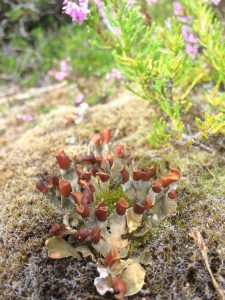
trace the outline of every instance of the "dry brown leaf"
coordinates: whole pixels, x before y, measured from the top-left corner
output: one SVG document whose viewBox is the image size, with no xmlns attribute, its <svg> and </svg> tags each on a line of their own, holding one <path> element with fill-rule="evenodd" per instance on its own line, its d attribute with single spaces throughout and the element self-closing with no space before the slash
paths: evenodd
<svg viewBox="0 0 225 300">
<path fill-rule="evenodd" d="M 51 258 L 56 259 L 60 259 L 72 256 L 73 257 L 79 260 L 81 259 L 81 257 L 76 249 L 76 248 L 73 247 L 61 237 L 53 237 L 47 240 L 46 240 L 45 244 L 48 249 L 48 256 Z"/>
</svg>

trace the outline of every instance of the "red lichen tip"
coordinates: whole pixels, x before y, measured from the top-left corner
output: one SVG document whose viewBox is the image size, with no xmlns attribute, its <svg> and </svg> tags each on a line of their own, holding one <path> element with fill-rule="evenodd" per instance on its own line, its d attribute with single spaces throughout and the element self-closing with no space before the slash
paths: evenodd
<svg viewBox="0 0 225 300">
<path fill-rule="evenodd" d="M 115 298 L 118 300 L 120 300 L 124 299 L 124 295 L 125 295 L 127 291 L 127 287 L 125 281 L 124 282 L 121 278 L 117 277 L 112 277 L 112 282 L 113 288 L 115 293 L 118 293 Z"/>
<path fill-rule="evenodd" d="M 128 201 L 127 203 L 126 199 L 122 198 L 120 198 L 116 205 L 116 211 L 118 215 L 124 215 L 129 206 Z"/>
<path fill-rule="evenodd" d="M 112 266 L 116 261 L 120 259 L 120 255 L 116 247 L 112 247 L 111 251 L 108 254 L 104 259 L 104 264 L 109 267 L 113 267 Z"/>
<path fill-rule="evenodd" d="M 123 144 L 121 144 L 117 146 L 114 150 L 114 152 L 115 156 L 121 159 L 124 158 L 125 154 L 125 148 Z"/>
<path fill-rule="evenodd" d="M 129 173 L 125 167 L 123 166 L 119 171 L 121 174 L 122 178 L 122 182 L 120 183 L 124 184 L 129 181 Z"/>
<path fill-rule="evenodd" d="M 65 119 L 65 125 L 68 125 L 66 126 L 70 125 L 74 123 L 74 117 L 72 116 L 66 116 Z"/>
<path fill-rule="evenodd" d="M 88 154 L 90 155 L 85 155 L 81 160 L 83 163 L 88 165 L 90 164 L 94 164 L 92 165 L 96 164 L 100 165 L 101 161 L 101 159 L 95 157 L 93 153 Z"/>
<path fill-rule="evenodd" d="M 88 230 L 79 230 L 74 234 L 77 239 L 81 242 L 85 241 L 86 239 L 86 238 L 90 236 L 90 231 Z"/>
<path fill-rule="evenodd" d="M 105 205 L 105 204 L 104 200 L 102 200 L 98 202 L 97 207 L 98 209 L 100 207 L 104 207 Z"/>
<path fill-rule="evenodd" d="M 147 168 L 146 169 L 146 170 L 142 176 L 142 180 L 145 181 L 149 181 L 152 177 L 154 173 L 155 169 L 155 166 L 151 166 Z"/>
<path fill-rule="evenodd" d="M 137 203 L 134 203 L 133 207 L 133 211 L 137 214 L 143 214 L 145 210 L 145 206 L 142 205 Z"/>
<path fill-rule="evenodd" d="M 66 170 L 70 168 L 71 162 L 70 158 L 67 155 L 64 151 L 65 150 L 60 150 L 56 155 L 56 159 L 61 169 L 62 169 Z"/>
<path fill-rule="evenodd" d="M 59 178 L 57 176 L 53 175 L 49 175 L 48 178 L 48 188 L 53 188 L 55 185 L 55 187 L 59 186 Z"/>
<path fill-rule="evenodd" d="M 97 172 L 96 175 L 99 176 L 99 177 L 102 183 L 103 182 L 107 182 L 109 180 L 110 176 L 109 174 L 102 172 Z"/>
<path fill-rule="evenodd" d="M 79 204 L 77 205 L 81 204 L 82 193 L 78 191 L 76 192 L 71 192 L 71 196 L 76 204 Z"/>
<path fill-rule="evenodd" d="M 162 186 L 165 188 L 169 186 L 170 184 L 179 180 L 180 178 L 180 174 L 179 170 L 178 170 L 175 168 L 171 168 L 171 171 L 166 174 L 161 178 L 162 182 Z"/>
<path fill-rule="evenodd" d="M 149 181 L 153 175 L 155 168 L 156 167 L 152 166 L 148 168 L 146 168 L 146 171 L 142 171 L 138 169 L 133 169 L 133 179 L 136 181 L 142 180 L 145 181 Z"/>
<path fill-rule="evenodd" d="M 160 193 L 161 192 L 162 184 L 162 180 L 160 179 L 155 180 L 152 184 L 152 190 L 156 193 Z"/>
<path fill-rule="evenodd" d="M 146 198 L 144 205 L 145 209 L 146 210 L 150 209 L 152 206 L 152 199 L 150 195 L 147 195 Z"/>
<path fill-rule="evenodd" d="M 96 146 L 100 144 L 101 138 L 101 134 L 99 133 L 97 133 L 93 135 L 90 141 L 91 146 L 92 145 L 95 145 Z"/>
<path fill-rule="evenodd" d="M 50 233 L 54 236 L 59 236 L 57 237 L 61 236 L 63 236 L 66 234 L 63 234 L 63 232 L 65 233 L 67 230 L 65 226 L 63 225 L 56 224 L 52 225 L 52 226 L 50 230 Z"/>
<path fill-rule="evenodd" d="M 142 177 L 143 173 L 142 175 L 143 171 L 142 173 L 141 171 L 137 169 L 133 169 L 133 180 L 137 181 L 142 180 Z"/>
<path fill-rule="evenodd" d="M 111 137 L 110 130 L 108 129 L 103 129 L 102 134 L 102 140 L 104 144 L 108 144 L 110 140 L 110 135 Z"/>
<path fill-rule="evenodd" d="M 169 199 L 173 200 L 177 198 L 177 193 L 175 189 L 173 189 L 169 191 L 168 195 Z"/>
<path fill-rule="evenodd" d="M 85 172 L 83 173 L 78 177 L 82 180 L 86 180 L 84 181 L 89 182 L 91 180 L 92 174 L 91 172 Z"/>
<path fill-rule="evenodd" d="M 85 205 L 79 205 L 75 203 L 75 207 L 77 212 L 83 217 L 81 218 L 85 218 L 89 217 L 90 213 L 90 212 L 89 208 Z"/>
<path fill-rule="evenodd" d="M 41 179 L 36 183 L 36 187 L 40 192 L 45 193 L 49 192 L 48 191 L 48 188 L 44 183 L 42 179 Z"/>
<path fill-rule="evenodd" d="M 71 185 L 69 181 L 65 179 L 61 179 L 59 182 L 59 186 L 61 195 L 65 197 L 69 197 L 72 191 L 72 189 Z"/>
<path fill-rule="evenodd" d="M 102 206 L 98 207 L 95 211 L 95 214 L 97 218 L 100 222 L 104 222 L 108 219 L 107 218 L 108 207 Z"/>
<path fill-rule="evenodd" d="M 94 201 L 94 197 L 92 192 L 90 188 L 87 186 L 85 186 L 85 187 L 82 194 L 81 203 L 85 205 L 90 204 Z"/>
<path fill-rule="evenodd" d="M 97 225 L 94 227 L 93 228 L 91 232 L 91 240 L 93 244 L 97 244 L 100 240 L 100 231 L 101 233 L 99 226 Z"/>
</svg>

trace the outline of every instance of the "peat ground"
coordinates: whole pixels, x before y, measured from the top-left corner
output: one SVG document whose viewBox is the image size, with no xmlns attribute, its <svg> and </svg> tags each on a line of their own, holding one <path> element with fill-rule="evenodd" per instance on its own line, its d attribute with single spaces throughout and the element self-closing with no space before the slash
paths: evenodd
<svg viewBox="0 0 225 300">
<path fill-rule="evenodd" d="M 54 156 L 59 149 L 64 148 L 74 158 L 87 150 L 88 142 L 94 131 L 110 128 L 112 132 L 112 147 L 121 143 L 125 144 L 127 151 L 137 158 L 137 163 L 141 164 L 156 163 L 158 173 L 162 173 L 170 166 L 176 166 L 181 169 L 182 175 L 179 191 L 178 215 L 161 222 L 135 251 L 149 250 L 152 256 L 152 263 L 147 268 L 146 283 L 142 290 L 130 299 L 219 299 L 199 250 L 187 234 L 195 230 L 200 231 L 207 246 L 210 267 L 219 285 L 225 289 L 225 206 L 224 185 L 225 177 L 223 153 L 216 150 L 210 153 L 187 145 L 167 148 L 156 151 L 150 150 L 146 138 L 151 129 L 151 109 L 150 105 L 125 91 L 120 91 L 107 103 L 90 107 L 82 123 L 78 125 L 66 126 L 64 122 L 66 116 L 77 109 L 68 104 L 68 93 L 67 86 L 43 93 L 34 97 L 16 100 L 12 96 L 9 101 L 2 102 L 0 129 L 0 193 L 0 299 L 8 300 L 21 299 L 43 300 L 52 299 L 103 299 L 97 293 L 93 284 L 97 272 L 93 263 L 86 260 L 79 262 L 72 258 L 56 261 L 48 258 L 44 243 L 49 236 L 49 229 L 52 224 L 61 220 L 62 212 L 52 204 L 48 198 L 36 191 L 35 184 L 40 175 L 58 172 Z M 26 124 L 20 121 L 18 116 L 25 113 L 34 114 L 35 118 L 33 122 Z M 109 294 L 104 299 L 110 299 Z"/>
</svg>

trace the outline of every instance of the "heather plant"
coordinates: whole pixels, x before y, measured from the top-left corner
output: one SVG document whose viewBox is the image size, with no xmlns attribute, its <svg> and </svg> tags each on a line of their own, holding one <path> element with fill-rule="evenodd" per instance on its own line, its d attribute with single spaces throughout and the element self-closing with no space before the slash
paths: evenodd
<svg viewBox="0 0 225 300">
<path fill-rule="evenodd" d="M 154 130 L 149 138 L 150 143 L 155 146 L 171 140 L 180 142 L 188 140 L 197 142 L 219 132 L 224 133 L 224 107 L 222 99 L 224 99 L 224 67 L 225 48 L 224 31 L 221 23 L 213 6 L 217 6 L 220 1 L 182 1 L 178 2 L 162 1 L 102 1 L 94 0 L 92 1 L 82 1 L 78 2 L 64 1 L 64 12 L 72 17 L 74 21 L 78 23 L 84 22 L 93 36 L 92 43 L 98 47 L 103 47 L 111 50 L 118 67 L 127 79 L 127 86 L 129 90 L 149 101 L 155 111 L 156 118 L 152 128 L 157 128 L 159 118 L 163 127 L 160 133 L 160 137 L 156 143 L 158 132 Z M 164 3 L 165 18 L 157 17 L 155 11 Z M 195 91 L 212 95 L 200 101 L 195 95 Z M 191 127 L 194 132 L 190 135 L 187 130 L 196 118 L 196 125 Z"/>
<path fill-rule="evenodd" d="M 159 178 L 155 176 L 155 166 L 151 165 L 143 169 L 138 168 L 133 158 L 125 153 L 125 146 L 121 144 L 115 147 L 114 151 L 110 151 L 110 132 L 107 128 L 100 133 L 95 133 L 88 146 L 88 153 L 80 156 L 73 162 L 63 149 L 56 154 L 56 159 L 60 168 L 61 178 L 54 175 L 44 177 L 38 181 L 36 186 L 39 191 L 48 195 L 56 205 L 61 205 L 64 213 L 62 223 L 53 225 L 50 232 L 53 236 L 46 241 L 49 257 L 53 259 L 59 259 L 71 256 L 79 260 L 83 257 L 89 257 L 95 262 L 100 275 L 93 280 L 97 290 L 102 296 L 108 292 L 115 293 L 115 298 L 120 299 L 135 294 L 141 289 L 144 283 L 145 273 L 143 266 L 150 262 L 150 254 L 146 249 L 134 254 L 133 251 L 135 238 L 148 240 L 148 234 L 159 221 L 176 214 L 177 200 L 177 188 L 180 177 L 180 171 L 172 166 L 168 173 Z"/>
</svg>

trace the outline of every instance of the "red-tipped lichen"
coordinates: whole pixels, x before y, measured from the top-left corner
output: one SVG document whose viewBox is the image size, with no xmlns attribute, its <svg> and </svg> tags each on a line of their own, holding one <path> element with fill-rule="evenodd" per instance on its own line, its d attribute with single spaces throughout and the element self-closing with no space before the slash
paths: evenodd
<svg viewBox="0 0 225 300">
<path fill-rule="evenodd" d="M 90 141 L 90 144 L 95 145 L 99 145 L 101 140 L 101 134 L 99 133 L 95 133 L 97 134 L 93 135 Z"/>
<path fill-rule="evenodd" d="M 103 129 L 102 134 L 102 140 L 103 144 L 108 144 L 110 140 L 110 135 L 111 137 L 110 130 L 108 129 Z"/>
<path fill-rule="evenodd" d="M 121 183 L 124 184 L 129 181 L 129 176 L 130 178 L 129 173 L 125 167 L 123 166 L 119 171 L 122 177 L 122 179 Z"/>
<path fill-rule="evenodd" d="M 104 222 L 108 219 L 107 218 L 108 207 L 102 206 L 98 207 L 95 211 L 95 214 L 97 218 L 100 222 Z"/>
<path fill-rule="evenodd" d="M 169 172 L 161 178 L 162 182 L 162 186 L 165 188 L 169 186 L 172 183 L 177 182 L 180 178 L 180 174 L 179 170 L 178 170 L 175 168 L 171 168 L 171 171 Z"/>
<path fill-rule="evenodd" d="M 168 195 L 169 199 L 173 200 L 177 198 L 177 193 L 175 189 L 173 189 L 169 191 Z"/>
<path fill-rule="evenodd" d="M 145 210 L 145 206 L 142 205 L 137 203 L 134 203 L 133 207 L 133 211 L 137 214 L 143 214 Z"/>
<path fill-rule="evenodd" d="M 57 176 L 53 175 L 49 175 L 48 178 L 48 184 L 47 184 L 49 189 L 50 188 L 51 188 L 55 186 L 55 187 L 59 186 L 59 178 Z"/>
<path fill-rule="evenodd" d="M 120 198 L 116 205 L 116 211 L 118 215 L 124 215 L 129 206 L 128 201 L 127 203 L 126 199 L 122 198 Z"/>
<path fill-rule="evenodd" d="M 152 206 L 152 200 L 151 196 L 147 195 L 146 198 L 144 205 L 145 209 L 146 210 L 150 209 Z"/>
<path fill-rule="evenodd" d="M 75 203 L 75 207 L 77 212 L 83 217 L 81 218 L 86 218 L 90 216 L 90 212 L 89 208 L 85 205 L 79 205 Z"/>
<path fill-rule="evenodd" d="M 152 184 L 152 190 L 156 193 L 160 193 L 162 188 L 162 180 L 160 179 L 156 179 Z"/>
<path fill-rule="evenodd" d="M 91 240 L 93 244 L 97 244 L 100 240 L 100 233 L 101 231 L 98 225 L 97 225 L 92 229 L 91 234 Z"/>
<path fill-rule="evenodd" d="M 59 182 L 59 186 L 61 195 L 64 197 L 69 197 L 72 191 L 72 189 L 71 185 L 69 181 L 65 179 L 61 179 Z"/>
<path fill-rule="evenodd" d="M 85 241 L 90 235 L 90 231 L 88 230 L 79 230 L 74 234 L 77 239 L 81 242 Z"/>
<path fill-rule="evenodd" d="M 113 264 L 120 259 L 120 255 L 116 247 L 112 247 L 111 251 L 108 254 L 104 259 L 104 264 L 109 267 L 112 267 Z"/>
<path fill-rule="evenodd" d="M 125 281 L 118 277 L 112 277 L 112 282 L 113 288 L 115 293 L 119 293 L 116 295 L 116 299 L 118 300 L 120 300 L 124 299 L 124 297 L 127 291 L 127 287 Z"/>
<path fill-rule="evenodd" d="M 48 187 L 44 184 L 43 180 L 40 179 L 36 184 L 36 188 L 41 192 L 43 193 L 47 193 L 48 191 Z"/>
<path fill-rule="evenodd" d="M 110 176 L 109 174 L 103 172 L 99 172 L 95 174 L 98 176 L 99 176 L 100 180 L 103 182 L 107 182 L 109 180 Z"/>
<path fill-rule="evenodd" d="M 125 150 L 124 145 L 121 144 L 119 145 L 114 149 L 114 153 L 116 157 L 121 159 L 124 158 L 125 154 Z"/>
<path fill-rule="evenodd" d="M 67 155 L 64 151 L 65 150 L 60 150 L 56 155 L 56 159 L 61 169 L 66 170 L 70 168 L 71 162 L 70 158 Z"/>
</svg>

